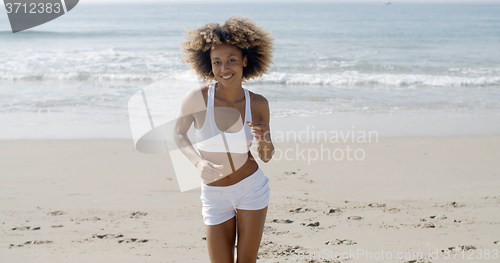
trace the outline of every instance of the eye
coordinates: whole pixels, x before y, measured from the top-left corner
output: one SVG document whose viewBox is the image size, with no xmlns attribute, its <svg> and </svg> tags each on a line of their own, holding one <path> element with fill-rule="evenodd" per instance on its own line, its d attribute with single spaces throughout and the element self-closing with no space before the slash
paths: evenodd
<svg viewBox="0 0 500 263">
<path fill-rule="evenodd" d="M 217 61 L 212 64 L 216 65 L 220 62 Z"/>
<path fill-rule="evenodd" d="M 236 60 L 235 59 L 231 59 L 230 62 L 235 62 Z"/>
</svg>

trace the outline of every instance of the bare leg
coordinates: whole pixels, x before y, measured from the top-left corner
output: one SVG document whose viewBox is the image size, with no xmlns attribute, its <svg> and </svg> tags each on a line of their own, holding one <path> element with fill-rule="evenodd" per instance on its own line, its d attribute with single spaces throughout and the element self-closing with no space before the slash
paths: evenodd
<svg viewBox="0 0 500 263">
<path fill-rule="evenodd" d="M 216 225 L 206 225 L 206 234 L 207 246 L 209 254 L 210 260 L 213 263 L 234 263 L 234 251 L 236 235 L 236 217 L 234 217 L 220 224 Z"/>
<path fill-rule="evenodd" d="M 243 210 L 237 209 L 237 230 L 238 234 L 237 253 L 237 263 L 255 263 L 256 261 L 261 241 L 267 213 L 267 205 L 265 208 L 258 210 Z"/>
</svg>

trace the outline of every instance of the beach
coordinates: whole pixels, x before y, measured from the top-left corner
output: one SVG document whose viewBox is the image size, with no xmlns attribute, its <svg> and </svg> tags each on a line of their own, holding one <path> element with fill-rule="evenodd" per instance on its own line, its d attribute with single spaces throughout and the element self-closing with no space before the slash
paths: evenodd
<svg viewBox="0 0 500 263">
<path fill-rule="evenodd" d="M 208 23 L 222 23 L 234 15 L 247 16 L 274 36 L 272 65 L 264 76 L 244 82 L 241 86 L 268 99 L 275 155 L 269 163 L 257 162 L 270 180 L 271 198 L 257 262 L 399 262 L 403 263 L 468 262 L 498 262 L 500 246 L 500 59 L 500 5 L 496 3 L 392 3 L 269 1 L 223 3 L 179 1 L 120 3 L 81 1 L 71 12 L 39 26 L 13 34 L 7 13 L 0 12 L 0 73 L 0 262 L 50 263 L 125 262 L 180 263 L 209 262 L 196 170 L 172 143 L 171 133 L 186 93 L 205 85 L 182 59 L 181 45 L 186 30 L 198 28 Z"/>
<path fill-rule="evenodd" d="M 450 262 L 445 256 L 466 257 L 478 257 L 477 250 L 490 251 L 492 257 L 500 247 L 499 217 L 500 211 L 500 166 L 497 161 L 500 157 L 500 135 L 477 135 L 473 136 L 445 136 L 389 137 L 362 143 L 340 142 L 285 142 L 276 144 L 276 149 L 285 152 L 288 148 L 288 160 L 283 157 L 259 165 L 270 179 L 271 197 L 258 262 L 410 262 L 422 253 L 423 260 L 413 262 Z M 132 140 L 93 139 L 73 140 L 1 140 L 1 195 L 2 205 L 0 258 L 1 262 L 208 262 L 199 188 L 181 193 L 164 155 L 142 154 L 136 150 Z M 323 160 L 297 157 L 297 149 L 319 149 L 362 149 L 365 155 L 363 160 L 357 160 L 354 156 L 327 160 L 326 153 Z M 492 259 L 476 258 L 465 262 L 496 262 Z"/>
</svg>

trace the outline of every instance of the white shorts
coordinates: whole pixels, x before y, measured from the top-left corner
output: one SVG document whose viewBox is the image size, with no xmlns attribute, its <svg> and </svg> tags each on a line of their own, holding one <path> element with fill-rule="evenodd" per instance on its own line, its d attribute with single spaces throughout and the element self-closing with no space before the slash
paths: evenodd
<svg viewBox="0 0 500 263">
<path fill-rule="evenodd" d="M 207 225 L 215 225 L 220 224 L 230 219 L 236 215 L 236 209 L 251 210 L 257 210 L 265 208 L 270 203 L 270 194 L 269 179 L 259 167 L 254 173 L 234 185 L 226 186 L 211 186 L 201 183 L 201 194 L 200 198 L 203 204 L 202 212 L 204 223 Z"/>
</svg>

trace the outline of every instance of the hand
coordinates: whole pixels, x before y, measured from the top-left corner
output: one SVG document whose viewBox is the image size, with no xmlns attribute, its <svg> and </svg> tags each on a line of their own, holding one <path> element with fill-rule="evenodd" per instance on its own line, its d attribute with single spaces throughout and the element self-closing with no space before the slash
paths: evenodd
<svg viewBox="0 0 500 263">
<path fill-rule="evenodd" d="M 264 141 L 269 142 L 270 140 L 269 134 L 269 130 L 265 122 L 261 121 L 255 121 L 251 122 L 247 121 L 246 123 L 252 128 L 252 132 L 257 140 L 259 142 Z"/>
<path fill-rule="evenodd" d="M 203 183 L 208 184 L 220 179 L 224 176 L 219 170 L 223 168 L 223 165 L 219 165 L 203 159 L 204 160 L 197 161 L 196 166 L 200 172 Z"/>
</svg>

